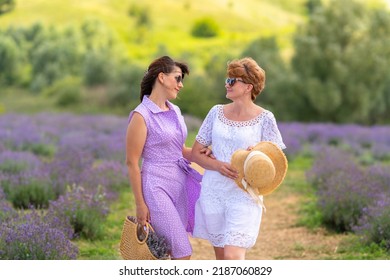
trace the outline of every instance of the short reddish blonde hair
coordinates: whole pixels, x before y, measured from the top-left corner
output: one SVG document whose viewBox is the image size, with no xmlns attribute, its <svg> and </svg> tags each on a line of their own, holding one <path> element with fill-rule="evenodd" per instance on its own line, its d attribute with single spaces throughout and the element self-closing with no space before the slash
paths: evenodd
<svg viewBox="0 0 390 280">
<path fill-rule="evenodd" d="M 241 78 L 245 83 L 254 85 L 251 93 L 251 98 L 253 102 L 260 93 L 261 93 L 265 86 L 265 78 L 266 80 L 265 72 L 257 63 L 255 60 L 249 57 L 246 57 L 241 59 L 236 59 L 228 63 L 227 73 L 228 77 L 237 78 Z"/>
</svg>

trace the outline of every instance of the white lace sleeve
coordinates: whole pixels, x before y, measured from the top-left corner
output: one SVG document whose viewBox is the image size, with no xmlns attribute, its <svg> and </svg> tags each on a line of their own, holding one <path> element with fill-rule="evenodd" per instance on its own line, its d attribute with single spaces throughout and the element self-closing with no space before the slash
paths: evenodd
<svg viewBox="0 0 390 280">
<path fill-rule="evenodd" d="M 263 126 L 262 141 L 270 141 L 278 145 L 281 149 L 285 149 L 286 147 L 284 143 L 280 132 L 277 125 L 276 120 L 272 112 L 268 111 L 263 121 Z"/>
<path fill-rule="evenodd" d="M 217 107 L 221 105 L 215 105 L 215 106 L 211 108 L 209 112 L 203 122 L 196 137 L 196 141 L 205 146 L 210 146 L 212 141 L 212 130 L 215 118 L 216 118 L 217 114 Z"/>
</svg>

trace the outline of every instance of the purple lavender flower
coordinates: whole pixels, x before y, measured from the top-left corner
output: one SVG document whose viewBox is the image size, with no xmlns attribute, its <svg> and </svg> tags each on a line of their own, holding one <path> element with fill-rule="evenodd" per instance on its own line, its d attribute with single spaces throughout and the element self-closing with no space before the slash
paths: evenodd
<svg viewBox="0 0 390 280">
<path fill-rule="evenodd" d="M 338 231 L 351 231 L 357 224 L 363 214 L 363 209 L 369 208 L 384 194 L 388 194 L 390 190 L 390 171 L 389 167 L 379 166 L 363 167 L 358 165 L 355 159 L 346 151 L 335 148 L 324 148 L 319 153 L 311 169 L 307 171 L 307 175 L 308 181 L 316 187 L 318 199 L 318 206 L 322 213 L 324 223 Z"/>
<path fill-rule="evenodd" d="M 49 200 L 54 198 L 53 190 L 49 184 L 48 175 L 43 170 L 43 164 L 39 158 L 30 152 L 22 152 L 6 151 L 0 154 L 0 185 L 13 205 L 18 208 L 27 208 L 33 205 L 37 207 L 47 207 Z"/>
<path fill-rule="evenodd" d="M 108 214 L 109 208 L 105 199 L 105 194 L 101 192 L 99 188 L 95 189 L 94 191 L 85 189 L 79 186 L 73 185 L 75 186 L 70 187 L 67 193 L 61 196 L 55 201 L 50 202 L 50 205 L 48 211 L 48 216 L 62 218 L 66 218 L 65 224 L 66 223 L 70 222 L 74 230 L 75 236 L 84 237 L 88 239 L 96 239 L 102 237 L 102 225 L 104 220 Z"/>
<path fill-rule="evenodd" d="M 353 228 L 354 232 L 361 236 L 363 241 L 367 243 L 373 242 L 378 244 L 382 246 L 390 252 L 390 199 L 387 193 L 382 195 L 379 199 L 371 204 L 367 207 L 363 209 L 363 214 L 356 225 Z"/>
<path fill-rule="evenodd" d="M 306 176 L 308 181 L 313 184 L 316 188 L 320 188 L 326 180 L 330 178 L 336 174 L 343 173 L 359 173 L 359 168 L 355 162 L 352 156 L 346 152 L 336 148 L 324 146 L 318 150 L 316 158 L 311 169 L 306 172 Z"/>
<path fill-rule="evenodd" d="M 2 188 L 0 186 L 0 224 L 7 221 L 8 220 L 14 218 L 17 214 L 17 213 L 13 208 L 10 202 L 6 200 L 6 197 L 4 192 Z"/>
<path fill-rule="evenodd" d="M 30 170 L 34 170 L 38 169 L 42 164 L 41 160 L 33 154 L 29 152 L 22 152 L 8 151 L 9 150 L 0 153 L 0 172 L 8 174 L 16 174 L 23 171 Z"/>
<path fill-rule="evenodd" d="M 93 163 L 93 158 L 91 154 L 76 147 L 68 147 L 68 149 L 60 149 L 57 153 L 52 161 L 47 163 L 45 167 L 48 173 L 50 178 L 51 184 L 57 197 L 65 193 L 66 185 L 79 184 L 83 181 L 83 173 L 85 169 L 90 169 Z"/>
<path fill-rule="evenodd" d="M 84 170 L 83 176 L 82 183 L 84 187 L 95 188 L 100 185 L 105 187 L 105 188 L 116 192 L 128 186 L 128 180 L 127 169 L 125 165 L 120 163 L 121 162 L 104 160 L 94 165 L 92 168 Z"/>
<path fill-rule="evenodd" d="M 0 216 L 3 221 L 13 219 L 15 212 L 9 202 L 18 207 L 25 208 L 32 204 L 39 208 L 48 203 L 48 199 L 53 199 L 46 218 L 69 238 L 73 238 L 74 230 L 79 235 L 86 235 L 103 220 L 108 210 L 108 204 L 122 188 L 128 184 L 126 169 L 123 165 L 124 159 L 126 117 L 104 116 L 79 116 L 67 113 L 61 114 L 42 113 L 34 115 L 6 114 L 0 116 L 0 187 L 3 191 L 0 207 L 4 210 Z M 327 123 L 304 124 L 300 123 L 280 123 L 279 127 L 287 147 L 286 154 L 291 161 L 299 155 L 312 158 L 314 163 L 311 169 L 306 172 L 307 179 L 316 189 L 320 208 L 329 222 L 341 230 L 350 230 L 358 225 L 364 225 L 363 220 L 373 228 L 377 228 L 375 236 L 381 236 L 386 241 L 386 235 L 380 235 L 386 222 L 382 217 L 387 216 L 372 204 L 383 200 L 382 196 L 389 193 L 389 169 L 379 163 L 390 160 L 390 126 L 375 126 L 369 127 L 352 124 L 339 125 Z M 84 187 L 83 191 L 70 190 L 73 184 Z M 92 217 L 92 223 L 87 221 L 86 216 Z M 38 200 L 33 197 L 45 197 L 45 200 Z M 72 230 L 65 230 L 71 224 Z M 375 222 L 383 225 L 375 227 Z M 375 232 L 371 230 L 364 233 Z"/>
<path fill-rule="evenodd" d="M 19 260 L 57 260 L 76 259 L 78 254 L 78 250 L 76 246 L 70 242 L 61 230 L 51 227 L 51 225 L 42 221 L 42 219 L 38 213 L 34 210 L 26 214 L 22 212 L 19 216 L 0 224 L 0 259 Z"/>
</svg>

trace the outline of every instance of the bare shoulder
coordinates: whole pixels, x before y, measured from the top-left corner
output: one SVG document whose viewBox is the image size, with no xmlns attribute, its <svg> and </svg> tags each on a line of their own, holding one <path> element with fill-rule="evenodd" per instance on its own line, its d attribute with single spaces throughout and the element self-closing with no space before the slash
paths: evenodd
<svg viewBox="0 0 390 280">
<path fill-rule="evenodd" d="M 132 128 L 136 129 L 139 128 L 146 127 L 145 119 L 144 119 L 143 115 L 138 112 L 134 112 L 129 122 L 128 127 L 128 128 Z"/>
</svg>

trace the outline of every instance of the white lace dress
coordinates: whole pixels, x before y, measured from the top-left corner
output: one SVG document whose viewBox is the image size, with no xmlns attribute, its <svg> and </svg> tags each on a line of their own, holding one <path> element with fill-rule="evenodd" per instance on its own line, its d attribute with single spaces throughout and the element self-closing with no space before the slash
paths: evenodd
<svg viewBox="0 0 390 280">
<path fill-rule="evenodd" d="M 209 240 L 214 247 L 222 247 L 229 245 L 247 248 L 254 246 L 259 233 L 262 214 L 262 209 L 250 195 L 238 187 L 233 180 L 220 174 L 218 171 L 206 170 L 203 176 L 201 193 L 196 205 L 194 237 Z M 210 110 L 203 123 L 196 138 L 197 142 L 206 146 L 212 146 L 213 153 L 219 161 L 230 162 L 232 154 L 239 149 L 245 149 L 256 144 L 261 141 L 272 141 L 281 148 L 285 147 L 273 113 L 267 110 L 264 111 L 254 119 L 247 121 L 233 121 L 226 118 L 223 113 L 223 105 L 216 105 Z"/>
</svg>

